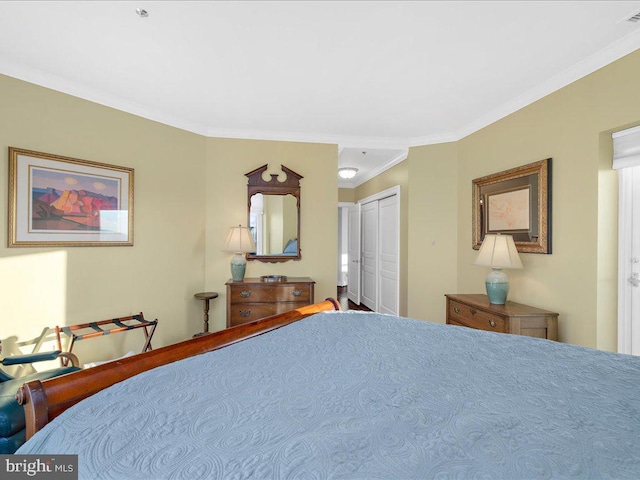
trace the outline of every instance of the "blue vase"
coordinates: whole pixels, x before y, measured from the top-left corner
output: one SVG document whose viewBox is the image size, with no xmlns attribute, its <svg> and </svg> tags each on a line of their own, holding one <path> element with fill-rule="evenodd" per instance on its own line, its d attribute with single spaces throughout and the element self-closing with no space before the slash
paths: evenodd
<svg viewBox="0 0 640 480">
<path fill-rule="evenodd" d="M 246 267 L 246 260 L 242 254 L 238 253 L 232 258 L 231 263 L 231 272 L 233 281 L 239 282 L 243 281 L 245 275 Z"/>
<path fill-rule="evenodd" d="M 494 269 L 486 276 L 485 284 L 488 298 L 491 304 L 495 304 L 502 305 L 506 303 L 506 301 L 509 289 L 509 283 L 507 275 L 500 269 Z"/>
</svg>

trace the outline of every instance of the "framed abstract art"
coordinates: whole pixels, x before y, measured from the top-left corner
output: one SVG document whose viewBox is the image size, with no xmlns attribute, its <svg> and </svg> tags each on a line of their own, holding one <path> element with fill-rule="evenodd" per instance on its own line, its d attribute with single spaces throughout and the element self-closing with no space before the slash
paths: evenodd
<svg viewBox="0 0 640 480">
<path fill-rule="evenodd" d="M 10 147 L 9 148 L 9 210 L 8 247 L 93 246 L 133 246 L 133 191 L 134 169 Z"/>
</svg>

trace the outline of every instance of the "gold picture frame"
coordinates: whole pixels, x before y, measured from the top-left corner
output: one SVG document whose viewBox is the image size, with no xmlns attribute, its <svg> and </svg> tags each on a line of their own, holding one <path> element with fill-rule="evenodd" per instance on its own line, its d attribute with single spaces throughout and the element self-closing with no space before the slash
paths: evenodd
<svg viewBox="0 0 640 480">
<path fill-rule="evenodd" d="M 133 246 L 133 197 L 134 169 L 17 148 L 9 147 L 8 230 L 8 247 L 96 246 Z"/>
<path fill-rule="evenodd" d="M 552 158 L 543 160 L 479 178 L 473 180 L 472 247 L 478 250 L 486 233 L 496 233 L 513 235 L 518 252 L 551 254 L 551 172 Z"/>
</svg>

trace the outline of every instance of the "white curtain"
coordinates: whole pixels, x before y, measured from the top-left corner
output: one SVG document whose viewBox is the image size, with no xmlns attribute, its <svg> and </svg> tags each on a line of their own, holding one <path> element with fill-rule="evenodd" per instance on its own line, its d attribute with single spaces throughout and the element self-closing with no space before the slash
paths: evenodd
<svg viewBox="0 0 640 480">
<path fill-rule="evenodd" d="M 612 134 L 614 146 L 613 168 L 618 169 L 630 167 L 640 166 L 640 126 L 622 131 Z"/>
</svg>

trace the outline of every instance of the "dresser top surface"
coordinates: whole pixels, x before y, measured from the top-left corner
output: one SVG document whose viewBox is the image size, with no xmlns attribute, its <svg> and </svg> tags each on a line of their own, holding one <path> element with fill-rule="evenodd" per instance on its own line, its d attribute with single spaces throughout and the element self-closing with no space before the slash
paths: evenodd
<svg viewBox="0 0 640 480">
<path fill-rule="evenodd" d="M 260 280 L 262 279 L 258 277 L 253 278 L 251 277 L 247 277 L 242 281 L 234 281 L 230 278 L 226 284 L 227 285 L 244 285 L 248 284 L 255 285 L 259 285 L 274 286 L 291 284 L 302 283 L 306 283 L 315 284 L 315 281 L 308 277 L 287 277 L 287 281 L 279 281 L 273 282 Z"/>
<path fill-rule="evenodd" d="M 558 316 L 558 313 L 510 301 L 503 305 L 491 304 L 487 296 L 483 294 L 447 294 L 445 295 L 449 300 L 460 302 L 484 310 L 508 315 L 529 316 L 537 316 L 541 315 Z"/>
</svg>

